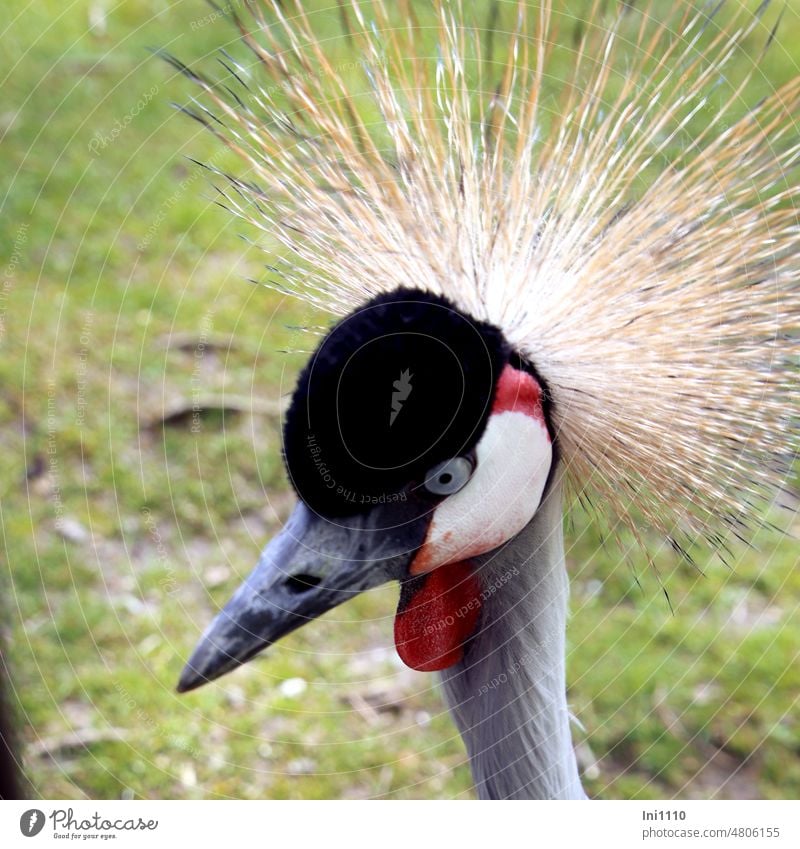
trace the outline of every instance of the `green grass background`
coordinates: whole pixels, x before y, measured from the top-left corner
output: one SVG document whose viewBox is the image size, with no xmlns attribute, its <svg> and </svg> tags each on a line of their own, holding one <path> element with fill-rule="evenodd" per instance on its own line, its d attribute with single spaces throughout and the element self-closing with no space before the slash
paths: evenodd
<svg viewBox="0 0 800 849">
<path fill-rule="evenodd" d="M 178 697 L 173 685 L 199 633 L 254 563 L 261 548 L 293 505 L 279 459 L 279 410 L 304 356 L 292 350 L 309 345 L 292 327 L 324 321 L 279 294 L 247 283 L 266 259 L 238 239 L 242 227 L 214 205 L 207 179 L 183 155 L 224 163 L 211 137 L 169 106 L 190 96 L 189 86 L 147 50 L 159 46 L 210 67 L 215 49 L 234 42 L 233 30 L 201 1 L 12 0 L 4 5 L 0 62 L 0 524 L 3 631 L 9 645 L 25 766 L 34 796 L 71 798 L 256 798 L 469 797 L 472 791 L 463 748 L 442 704 L 434 677 L 405 670 L 395 656 L 391 632 L 397 587 L 372 592 L 325 616 L 238 672 L 196 693 Z M 569 701 L 584 730 L 574 729 L 587 791 L 600 798 L 745 797 L 791 798 L 800 795 L 798 607 L 800 576 L 797 539 L 761 532 L 752 550 L 736 550 L 731 570 L 711 558 L 697 570 L 667 557 L 658 560 L 672 612 L 652 570 L 630 568 L 583 515 L 574 514 L 567 534 L 573 610 L 568 632 Z M 756 74 L 752 97 L 796 73 L 800 59 L 800 2 L 786 7 L 778 39 Z M 161 423 L 164 414 L 190 406 L 199 394 L 219 404 L 221 410 Z"/>
</svg>

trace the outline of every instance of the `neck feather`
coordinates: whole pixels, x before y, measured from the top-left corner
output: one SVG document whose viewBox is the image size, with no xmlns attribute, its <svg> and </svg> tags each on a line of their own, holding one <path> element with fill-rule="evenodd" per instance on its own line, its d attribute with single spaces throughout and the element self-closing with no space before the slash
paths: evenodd
<svg viewBox="0 0 800 849">
<path fill-rule="evenodd" d="M 570 734 L 565 675 L 565 636 L 568 594 L 568 581 L 565 567 L 562 524 L 562 485 L 557 474 L 541 506 L 527 527 L 501 549 L 477 560 L 484 589 L 481 622 L 478 633 L 472 639 L 463 660 L 442 674 L 447 701 L 468 751 L 478 795 L 485 799 L 586 799 L 580 780 Z"/>
</svg>

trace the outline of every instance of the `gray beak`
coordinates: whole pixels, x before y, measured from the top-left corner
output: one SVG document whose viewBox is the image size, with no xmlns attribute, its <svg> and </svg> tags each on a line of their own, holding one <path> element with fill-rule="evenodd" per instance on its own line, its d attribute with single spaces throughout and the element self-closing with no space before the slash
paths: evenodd
<svg viewBox="0 0 800 849">
<path fill-rule="evenodd" d="M 282 637 L 357 594 L 391 580 L 404 578 L 416 549 L 422 544 L 428 522 L 379 506 L 365 513 L 347 517 L 336 522 L 315 515 L 300 501 L 282 531 L 267 545 L 253 571 L 206 630 L 182 672 L 177 688 L 179 693 L 189 691 L 234 669 Z"/>
</svg>

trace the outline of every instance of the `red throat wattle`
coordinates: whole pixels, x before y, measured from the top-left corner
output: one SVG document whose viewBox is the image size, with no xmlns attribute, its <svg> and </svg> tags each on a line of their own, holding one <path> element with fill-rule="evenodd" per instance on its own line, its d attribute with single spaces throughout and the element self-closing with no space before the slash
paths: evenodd
<svg viewBox="0 0 800 849">
<path fill-rule="evenodd" d="M 465 644 L 475 631 L 480 613 L 482 589 L 478 578 L 472 574 L 470 563 L 453 563 L 438 568 L 418 578 L 417 588 L 407 597 L 402 596 L 395 620 L 394 634 L 398 654 L 406 665 L 418 671 L 439 671 L 450 667 L 463 658 Z"/>
</svg>

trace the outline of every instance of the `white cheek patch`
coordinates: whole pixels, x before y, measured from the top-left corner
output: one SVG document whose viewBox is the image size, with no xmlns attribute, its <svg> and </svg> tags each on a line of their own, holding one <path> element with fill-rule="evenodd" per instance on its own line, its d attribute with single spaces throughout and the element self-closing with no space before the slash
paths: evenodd
<svg viewBox="0 0 800 849">
<path fill-rule="evenodd" d="M 463 561 L 496 548 L 517 534 L 529 523 L 540 504 L 552 462 L 552 445 L 544 421 L 517 410 L 507 410 L 490 416 L 484 433 L 476 448 L 477 463 L 473 476 L 463 489 L 449 497 L 436 508 L 425 543 L 412 564 L 411 573 L 417 575 L 425 573 L 445 564 Z"/>
</svg>

